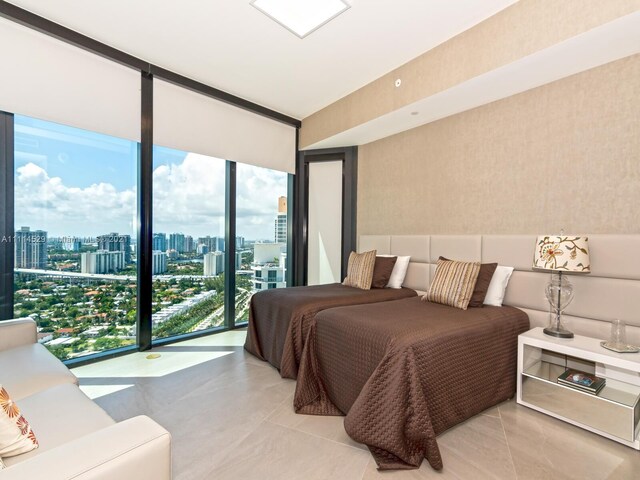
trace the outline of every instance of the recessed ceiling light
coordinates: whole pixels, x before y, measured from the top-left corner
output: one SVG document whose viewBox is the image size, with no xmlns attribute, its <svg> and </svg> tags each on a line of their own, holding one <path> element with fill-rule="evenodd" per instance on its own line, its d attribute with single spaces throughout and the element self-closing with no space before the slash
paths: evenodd
<svg viewBox="0 0 640 480">
<path fill-rule="evenodd" d="M 303 38 L 351 7 L 343 0 L 251 0 L 250 4 L 299 37 Z"/>
</svg>

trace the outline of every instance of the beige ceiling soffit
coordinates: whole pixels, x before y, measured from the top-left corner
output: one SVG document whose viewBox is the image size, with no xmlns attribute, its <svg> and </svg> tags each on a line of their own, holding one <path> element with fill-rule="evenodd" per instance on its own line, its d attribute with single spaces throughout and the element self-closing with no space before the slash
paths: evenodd
<svg viewBox="0 0 640 480">
<path fill-rule="evenodd" d="M 640 11 L 618 19 L 484 74 L 345 131 L 303 148 L 310 149 L 362 145 L 459 113 L 511 96 L 640 52 Z"/>
</svg>

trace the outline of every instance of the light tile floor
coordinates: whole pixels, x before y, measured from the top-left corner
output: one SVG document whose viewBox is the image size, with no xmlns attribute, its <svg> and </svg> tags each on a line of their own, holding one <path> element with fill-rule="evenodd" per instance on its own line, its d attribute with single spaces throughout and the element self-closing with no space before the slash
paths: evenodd
<svg viewBox="0 0 640 480">
<path fill-rule="evenodd" d="M 243 351 L 245 331 L 233 331 L 174 344 L 152 350 L 161 357 L 147 360 L 148 353 L 138 353 L 74 369 L 83 390 L 118 421 L 141 414 L 150 416 L 170 431 L 173 438 L 173 467 L 175 480 L 274 479 L 336 480 L 509 479 L 607 479 L 640 480 L 640 452 L 636 451 L 508 401 L 451 429 L 438 438 L 445 469 L 439 473 L 432 470 L 425 461 L 419 470 L 378 472 L 367 449 L 351 440 L 344 431 L 341 417 L 324 417 L 297 415 L 292 410 L 292 400 L 295 382 L 280 378 L 277 370 Z"/>
</svg>

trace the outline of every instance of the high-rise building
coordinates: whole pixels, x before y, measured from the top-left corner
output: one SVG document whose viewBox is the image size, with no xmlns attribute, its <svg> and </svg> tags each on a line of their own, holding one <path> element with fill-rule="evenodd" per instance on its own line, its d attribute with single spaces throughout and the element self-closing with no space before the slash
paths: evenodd
<svg viewBox="0 0 640 480">
<path fill-rule="evenodd" d="M 153 250 L 161 251 L 165 252 L 167 249 L 167 237 L 165 233 L 155 233 L 153 236 Z"/>
<path fill-rule="evenodd" d="M 215 237 L 207 236 L 198 238 L 198 245 L 206 245 L 209 252 L 213 252 L 217 251 L 224 252 L 225 250 L 225 239 L 222 237 L 213 236 Z"/>
<path fill-rule="evenodd" d="M 186 235 L 185 238 L 184 247 L 184 251 L 190 253 L 196 251 L 196 244 L 194 241 L 193 237 L 189 235 Z"/>
<path fill-rule="evenodd" d="M 278 213 L 275 222 L 275 233 L 274 238 L 276 243 L 287 243 L 287 213 Z"/>
<path fill-rule="evenodd" d="M 240 249 L 244 248 L 245 242 L 245 238 L 242 236 L 236 236 L 235 242 L 236 246 L 236 249 Z"/>
<path fill-rule="evenodd" d="M 48 249 L 49 251 L 54 250 L 59 250 L 76 252 L 80 250 L 82 246 L 82 240 L 78 237 L 63 236 L 65 237 L 48 237 L 47 241 Z"/>
<path fill-rule="evenodd" d="M 287 213 L 287 197 L 285 196 L 280 196 L 278 199 L 278 213 Z"/>
<path fill-rule="evenodd" d="M 62 250 L 62 246 L 63 240 L 62 238 L 54 237 L 48 237 L 47 242 L 47 249 L 48 251 L 55 250 Z"/>
<path fill-rule="evenodd" d="M 286 243 L 256 243 L 254 246 L 254 261 L 252 265 L 253 275 L 253 284 L 254 290 L 261 290 L 286 287 Z"/>
<path fill-rule="evenodd" d="M 263 263 L 254 263 L 252 268 L 253 272 L 253 283 L 254 291 L 279 288 L 286 288 L 286 252 L 283 248 L 279 256 L 272 261 Z M 275 244 L 262 244 L 265 245 L 277 245 Z"/>
<path fill-rule="evenodd" d="M 220 251 L 211 252 L 204 255 L 204 276 L 215 276 L 220 274 L 224 272 L 224 253 Z"/>
<path fill-rule="evenodd" d="M 269 264 L 267 265 L 257 266 L 253 267 L 253 282 L 254 290 L 262 290 L 280 288 L 286 288 L 285 271 L 284 267 L 274 264 Z"/>
<path fill-rule="evenodd" d="M 257 264 L 278 263 L 281 254 L 286 252 L 286 243 L 256 243 L 254 246 L 254 258 L 253 262 Z"/>
<path fill-rule="evenodd" d="M 157 250 L 152 251 L 152 263 L 153 275 L 156 275 L 166 273 L 167 269 L 167 262 L 168 258 L 166 252 Z"/>
<path fill-rule="evenodd" d="M 169 235 L 168 250 L 174 250 L 179 253 L 185 253 L 185 235 L 181 233 L 173 233 Z"/>
<path fill-rule="evenodd" d="M 115 232 L 113 232 L 108 234 L 99 236 L 97 238 L 98 250 L 102 250 L 110 252 L 123 252 L 125 264 L 131 263 L 131 235 L 121 235 Z"/>
<path fill-rule="evenodd" d="M 199 243 L 197 246 L 197 253 L 203 255 L 209 253 L 209 248 L 207 245 Z"/>
<path fill-rule="evenodd" d="M 82 246 L 82 242 L 80 238 L 74 237 L 69 238 L 65 238 L 61 243 L 61 248 L 66 251 L 76 252 L 80 251 Z"/>
<path fill-rule="evenodd" d="M 274 241 L 277 243 L 287 243 L 287 197 L 281 196 L 278 200 L 278 211 L 277 216 L 275 220 L 275 230 Z"/>
<path fill-rule="evenodd" d="M 91 274 L 101 274 L 116 273 L 125 268 L 125 252 L 121 251 L 115 251 L 99 250 L 95 252 L 87 252 L 81 254 L 81 272 Z"/>
<path fill-rule="evenodd" d="M 21 227 L 20 231 L 16 231 L 15 240 L 15 268 L 41 269 L 46 269 L 47 265 L 47 232 L 40 230 L 30 231 L 30 227 Z"/>
</svg>

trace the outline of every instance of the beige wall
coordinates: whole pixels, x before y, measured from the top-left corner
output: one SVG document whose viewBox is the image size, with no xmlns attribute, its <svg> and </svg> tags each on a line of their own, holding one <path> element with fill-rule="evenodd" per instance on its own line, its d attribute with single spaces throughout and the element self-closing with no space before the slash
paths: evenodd
<svg viewBox="0 0 640 480">
<path fill-rule="evenodd" d="M 465 234 L 478 233 L 493 234 L 554 233 L 563 228 L 572 233 L 640 233 L 640 55 L 635 55 L 517 95 L 360 147 L 358 179 L 358 234 Z"/>
<path fill-rule="evenodd" d="M 314 143 L 364 123 L 385 114 L 519 59 L 640 9 L 640 0 L 520 0 L 515 4 L 354 92 L 304 119 L 300 133 L 300 144 L 303 149 Z M 402 78 L 402 85 L 399 89 L 393 85 L 396 78 Z"/>
</svg>

